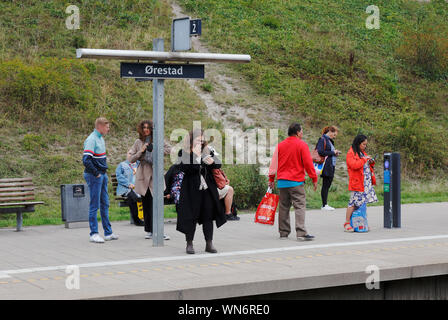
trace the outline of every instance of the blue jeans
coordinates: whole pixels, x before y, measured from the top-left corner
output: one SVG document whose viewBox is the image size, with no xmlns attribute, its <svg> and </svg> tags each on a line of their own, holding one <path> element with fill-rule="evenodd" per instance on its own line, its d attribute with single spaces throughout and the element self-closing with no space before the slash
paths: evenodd
<svg viewBox="0 0 448 320">
<path fill-rule="evenodd" d="M 93 175 L 89 173 L 84 173 L 84 177 L 86 181 L 89 188 L 90 197 L 89 212 L 89 216 L 90 236 L 98 232 L 98 228 L 97 213 L 98 209 L 100 209 L 101 220 L 104 231 L 105 236 L 112 234 L 112 230 L 111 225 L 109 219 L 109 198 L 107 189 L 108 179 L 107 174 L 103 174 L 98 178 Z"/>
</svg>

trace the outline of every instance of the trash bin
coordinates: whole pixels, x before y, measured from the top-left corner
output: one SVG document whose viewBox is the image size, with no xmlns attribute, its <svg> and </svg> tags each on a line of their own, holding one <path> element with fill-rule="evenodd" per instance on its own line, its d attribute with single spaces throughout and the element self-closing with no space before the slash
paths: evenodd
<svg viewBox="0 0 448 320">
<path fill-rule="evenodd" d="M 87 184 L 66 184 L 61 186 L 61 211 L 62 219 L 65 223 L 65 228 L 70 228 L 89 227 L 89 193 Z"/>
</svg>

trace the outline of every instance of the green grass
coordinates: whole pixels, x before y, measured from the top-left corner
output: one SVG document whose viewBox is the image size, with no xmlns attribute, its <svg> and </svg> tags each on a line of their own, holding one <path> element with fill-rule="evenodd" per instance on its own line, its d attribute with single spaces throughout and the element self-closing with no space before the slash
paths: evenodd
<svg viewBox="0 0 448 320">
<path fill-rule="evenodd" d="M 202 39 L 219 52 L 245 53 L 252 56 L 252 63 L 235 66 L 253 85 L 259 93 L 269 98 L 275 105 L 291 114 L 301 122 L 316 129 L 333 124 L 338 126 L 341 130 L 338 140 L 348 148 L 356 134 L 363 133 L 369 136 L 374 153 L 401 152 L 404 172 L 411 176 L 427 177 L 432 175 L 434 169 L 442 169 L 447 176 L 448 160 L 448 147 L 441 134 L 448 126 L 448 50 L 448 6 L 444 0 L 434 0 L 429 3 L 403 0 L 392 1 L 380 0 L 374 3 L 380 10 L 380 29 L 369 30 L 364 26 L 368 15 L 364 12 L 370 3 L 363 0 L 328 1 L 320 0 L 307 1 L 207 0 L 178 0 L 189 14 L 203 19 Z M 415 48 L 422 48 L 417 53 Z"/>
<path fill-rule="evenodd" d="M 137 137 L 136 126 L 141 119 L 152 119 L 152 82 L 139 83 L 130 79 L 121 79 L 119 75 L 119 61 L 101 60 L 77 60 L 74 51 L 78 47 L 152 50 L 152 39 L 165 38 L 165 48 L 169 48 L 172 11 L 168 3 L 156 0 L 124 1 L 82 1 L 76 4 L 80 10 L 81 23 L 79 30 L 68 30 L 65 26 L 67 2 L 47 1 L 1 2 L 0 39 L 0 178 L 30 176 L 36 185 L 36 198 L 47 204 L 36 207 L 36 212 L 25 216 L 24 224 L 61 223 L 60 204 L 60 184 L 84 183 L 82 158 L 83 142 L 93 129 L 94 120 L 101 115 L 111 120 L 111 132 L 105 139 L 108 155 L 109 172 L 114 172 L 117 164 L 125 159 L 127 152 Z M 165 81 L 165 136 L 168 141 L 171 133 L 176 128 L 191 130 L 193 120 L 200 120 L 203 128 L 220 128 L 220 124 L 208 118 L 204 103 L 184 80 Z M 111 219 L 126 219 L 126 210 L 120 209 L 111 200 Z M 15 217 L 0 215 L 0 226 L 15 225 Z M 165 161 L 167 166 L 171 163 L 168 156 Z"/>
<path fill-rule="evenodd" d="M 64 224 L 61 217 L 60 208 L 56 208 L 51 205 L 46 204 L 44 205 L 36 206 L 36 211 L 32 213 L 23 213 L 23 226 L 56 225 Z M 130 215 L 129 208 L 120 207 L 115 203 L 111 203 L 109 210 L 109 215 L 110 221 L 130 221 Z M 0 223 L 0 228 L 5 227 L 16 227 L 16 214 L 5 214 L 1 216 Z M 176 218 L 177 214 L 173 205 L 167 205 L 164 209 L 164 219 Z M 98 212 L 98 221 L 100 221 L 100 215 Z"/>
<path fill-rule="evenodd" d="M 422 181 L 416 182 L 403 179 L 401 189 L 401 204 L 436 202 L 448 202 L 448 182 L 442 179 L 430 181 Z M 336 208 L 342 208 L 347 207 L 350 196 L 350 191 L 348 191 L 348 181 L 338 180 L 334 180 L 329 191 L 328 204 Z M 314 192 L 310 183 L 306 186 L 307 204 L 307 208 L 312 209 L 320 209 L 322 205 L 320 192 L 322 184 L 321 179 L 318 184 L 318 190 Z M 379 201 L 370 205 L 374 206 L 382 206 L 384 203 L 384 186 L 380 178 L 375 187 L 374 187 Z"/>
<path fill-rule="evenodd" d="M 252 63 L 232 67 L 237 74 L 241 73 L 266 100 L 305 124 L 305 129 L 317 133 L 320 128 L 332 123 L 341 128 L 337 143 L 339 149 L 347 150 L 355 134 L 362 132 L 368 134 L 372 154 L 388 151 L 401 151 L 404 177 L 411 182 L 403 187 L 403 202 L 448 201 L 446 184 L 430 181 L 431 177 L 447 178 L 448 152 L 443 133 L 448 126 L 448 86 L 444 73 L 443 59 L 433 59 L 440 65 L 415 65 L 415 60 L 402 58 L 403 45 L 412 44 L 413 32 L 426 32 L 429 40 L 445 42 L 448 7 L 443 0 L 433 0 L 429 5 L 403 0 L 392 1 L 380 0 L 375 3 L 381 10 L 381 30 L 367 30 L 364 26 L 366 17 L 365 8 L 370 4 L 360 0 L 333 1 L 229 0 L 179 0 L 188 12 L 204 21 L 202 38 L 215 52 L 246 53 L 252 56 Z M 65 25 L 67 3 L 59 1 L 27 1 L 0 1 L 0 173 L 0 177 L 32 176 L 37 186 L 37 199 L 46 203 L 24 218 L 25 225 L 34 224 L 60 223 L 59 185 L 83 182 L 82 143 L 93 128 L 93 120 L 100 115 L 112 120 L 112 129 L 106 140 L 110 173 L 123 158 L 137 136 L 135 126 L 140 119 L 152 117 L 152 83 L 119 78 L 119 61 L 74 59 L 76 47 L 152 50 L 152 38 L 165 38 L 165 48 L 169 48 L 172 13 L 168 2 L 159 0 L 79 1 L 81 24 L 79 30 L 66 30 Z M 193 120 L 201 120 L 203 128 L 222 128 L 222 124 L 208 118 L 205 105 L 184 80 L 165 81 L 165 133 L 167 138 L 175 128 L 191 129 Z M 235 167 L 228 170 L 240 191 L 236 196 L 244 208 L 253 209 L 262 186 L 261 179 L 255 179 L 251 168 Z M 349 196 L 346 178 L 338 176 L 330 193 L 330 204 L 345 208 Z M 111 201 L 111 220 L 128 220 L 128 208 L 118 208 L 115 202 Z M 308 191 L 308 207 L 320 208 L 320 192 Z M 0 226 L 15 226 L 15 215 L 0 215 Z M 213 94 L 216 88 L 206 80 L 201 88 Z M 432 25 L 439 25 L 436 38 L 431 31 Z M 172 208 L 166 207 L 167 218 L 175 214 Z M 431 53 L 438 58 L 442 57 L 435 48 Z M 350 54 L 354 54 L 353 64 L 348 63 Z M 219 97 L 225 103 L 228 97 Z"/>
</svg>

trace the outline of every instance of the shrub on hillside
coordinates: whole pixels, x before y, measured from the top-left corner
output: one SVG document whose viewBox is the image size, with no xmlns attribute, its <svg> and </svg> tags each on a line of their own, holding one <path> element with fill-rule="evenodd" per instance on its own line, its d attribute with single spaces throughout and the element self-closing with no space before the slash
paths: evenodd
<svg viewBox="0 0 448 320">
<path fill-rule="evenodd" d="M 403 37 L 402 45 L 397 48 L 397 56 L 403 60 L 417 75 L 433 80 L 444 79 L 448 79 L 448 31 L 441 27 L 425 26 L 415 30 L 405 33 Z"/>
<path fill-rule="evenodd" d="M 226 165 L 222 167 L 230 181 L 230 185 L 235 189 L 234 202 L 239 209 L 252 209 L 257 207 L 266 191 L 267 187 L 267 181 L 266 176 L 260 175 L 258 165 Z"/>
<path fill-rule="evenodd" d="M 37 134 L 26 134 L 23 139 L 23 148 L 27 151 L 31 151 L 36 153 L 40 153 L 39 152 L 47 147 L 47 145 L 42 136 Z"/>
<path fill-rule="evenodd" d="M 414 176 L 421 176 L 430 173 L 434 169 L 445 169 L 448 165 L 448 154 L 445 148 L 442 147 L 445 143 L 443 134 L 436 128 L 423 116 L 416 113 L 405 113 L 397 117 L 396 121 L 391 121 L 384 130 L 378 130 L 381 135 L 378 140 L 384 143 L 381 147 L 390 149 L 386 151 L 400 152 L 402 160 L 403 171 Z"/>
</svg>

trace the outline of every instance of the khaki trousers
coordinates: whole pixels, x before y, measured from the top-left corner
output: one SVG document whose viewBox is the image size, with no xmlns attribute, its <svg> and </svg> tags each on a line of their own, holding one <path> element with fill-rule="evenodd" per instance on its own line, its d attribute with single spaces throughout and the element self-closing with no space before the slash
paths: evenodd
<svg viewBox="0 0 448 320">
<path fill-rule="evenodd" d="M 295 226 L 297 237 L 304 236 L 307 234 L 305 227 L 306 195 L 305 194 L 304 184 L 300 186 L 287 188 L 279 188 L 279 216 L 278 220 L 279 230 L 280 236 L 287 236 L 291 233 L 290 220 L 290 210 L 292 204 L 295 211 Z"/>
</svg>

